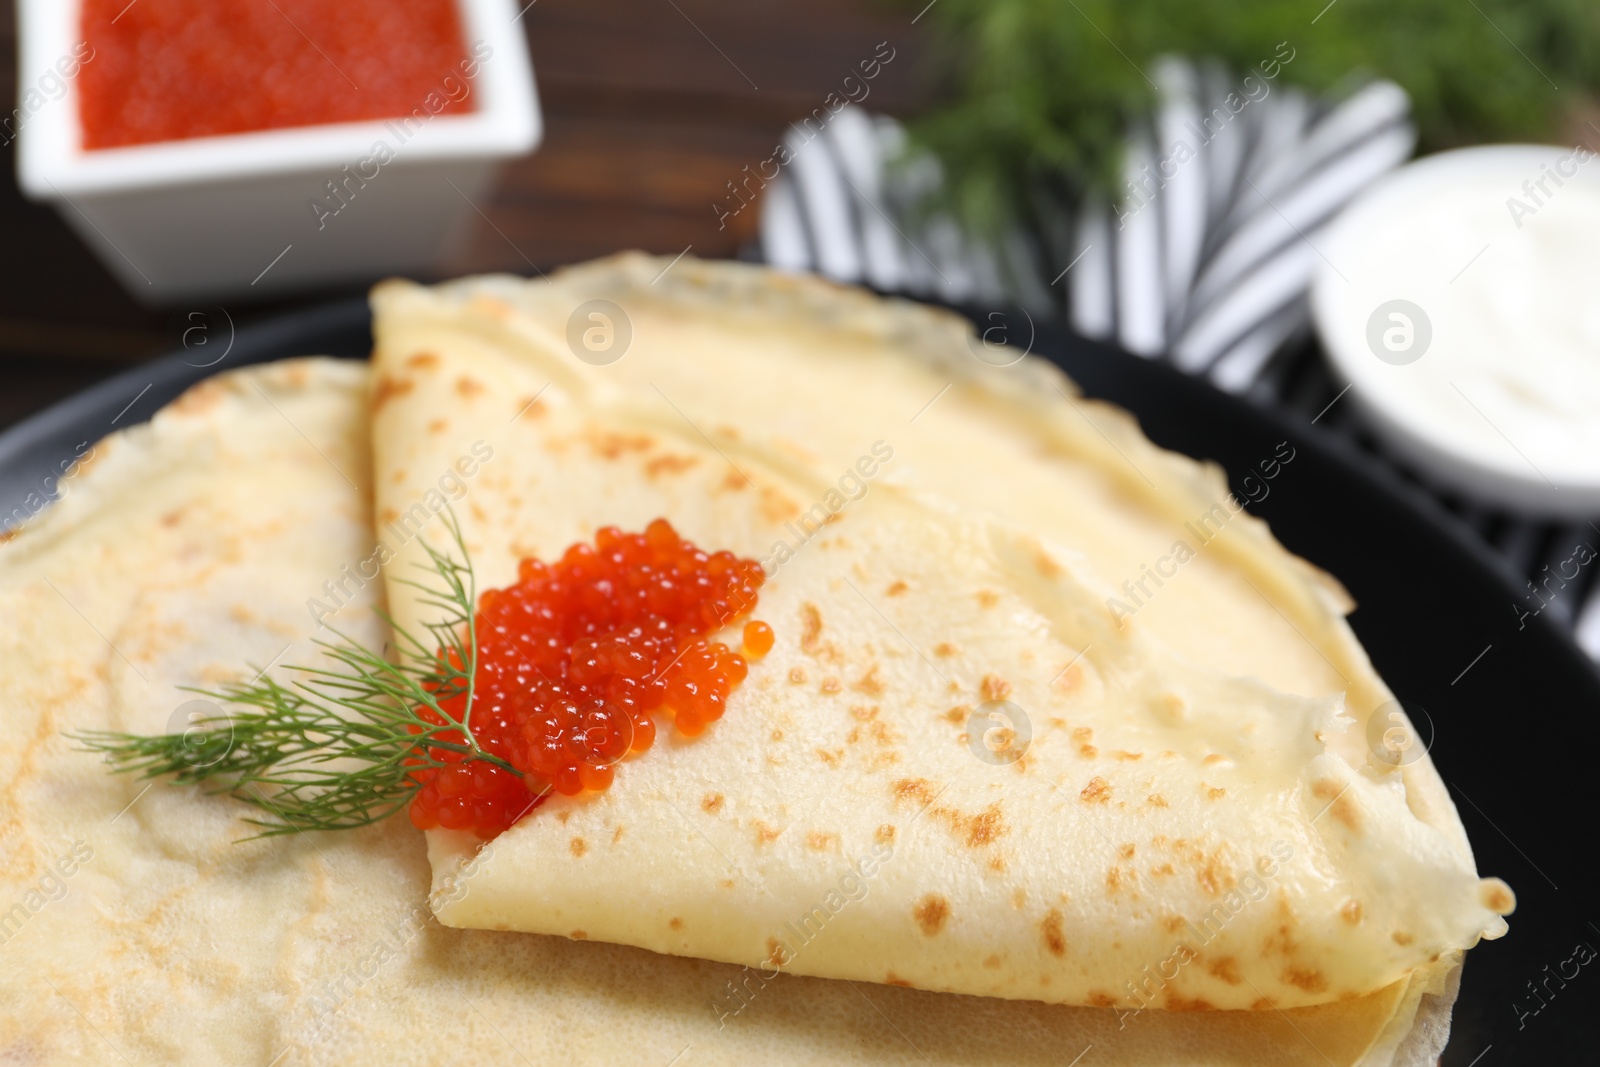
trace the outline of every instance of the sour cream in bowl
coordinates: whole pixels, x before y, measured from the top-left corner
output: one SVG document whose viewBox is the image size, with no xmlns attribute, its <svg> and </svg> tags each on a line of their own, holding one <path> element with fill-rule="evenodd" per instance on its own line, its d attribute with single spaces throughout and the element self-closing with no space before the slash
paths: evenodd
<svg viewBox="0 0 1600 1067">
<path fill-rule="evenodd" d="M 1584 147 L 1488 146 L 1437 154 L 1410 164 L 1374 186 L 1335 221 L 1319 244 L 1323 256 L 1311 295 L 1316 324 L 1334 369 L 1376 432 L 1396 453 L 1446 485 L 1482 502 L 1548 516 L 1589 517 L 1600 513 L 1600 156 Z"/>
</svg>

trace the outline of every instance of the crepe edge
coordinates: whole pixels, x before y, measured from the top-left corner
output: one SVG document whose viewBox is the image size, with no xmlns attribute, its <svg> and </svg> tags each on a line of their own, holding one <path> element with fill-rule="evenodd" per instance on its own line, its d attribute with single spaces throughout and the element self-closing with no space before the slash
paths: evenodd
<svg viewBox="0 0 1600 1067">
<path fill-rule="evenodd" d="M 201 431 L 223 417 L 229 404 L 256 396 L 285 398 L 330 386 L 345 389 L 364 398 L 367 367 L 362 362 L 311 354 L 229 369 L 199 380 L 155 412 L 148 421 L 114 430 L 93 441 L 87 453 L 76 460 L 71 475 L 60 479 L 61 492 L 24 523 L 0 533 L 0 566 L 18 565 L 89 519 L 128 486 L 121 473 L 155 454 L 157 439 Z"/>
</svg>

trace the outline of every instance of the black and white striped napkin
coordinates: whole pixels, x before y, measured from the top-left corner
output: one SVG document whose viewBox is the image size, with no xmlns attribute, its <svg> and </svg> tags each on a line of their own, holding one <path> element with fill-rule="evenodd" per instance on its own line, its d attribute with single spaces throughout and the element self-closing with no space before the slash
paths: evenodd
<svg viewBox="0 0 1600 1067">
<path fill-rule="evenodd" d="M 950 303 L 1016 304 L 1142 356 L 1159 359 L 1264 405 L 1290 408 L 1327 430 L 1350 437 L 1441 503 L 1530 582 L 1524 609 L 1546 611 L 1573 627 L 1580 646 L 1600 661 L 1600 583 L 1588 567 L 1563 587 L 1546 579 L 1565 570 L 1579 544 L 1600 551 L 1600 524 L 1538 522 L 1461 499 L 1386 453 L 1341 398 L 1346 384 L 1334 381 L 1310 343 L 1307 293 L 1319 256 L 1319 237 L 1341 209 L 1376 179 L 1409 159 L 1416 143 L 1406 92 L 1390 81 L 1372 81 L 1335 100 L 1321 100 L 1280 82 L 1232 80 L 1218 68 L 1169 57 L 1152 68 L 1159 98 L 1153 117 L 1130 134 L 1120 197 L 1070 206 L 1041 194 L 1031 213 L 1039 223 L 995 240 L 977 240 L 927 204 L 943 179 L 937 159 L 906 155 L 907 132 L 895 120 L 847 105 L 819 125 L 814 119 L 790 128 L 785 137 L 790 159 L 762 197 L 758 256 L 771 265 Z"/>
</svg>

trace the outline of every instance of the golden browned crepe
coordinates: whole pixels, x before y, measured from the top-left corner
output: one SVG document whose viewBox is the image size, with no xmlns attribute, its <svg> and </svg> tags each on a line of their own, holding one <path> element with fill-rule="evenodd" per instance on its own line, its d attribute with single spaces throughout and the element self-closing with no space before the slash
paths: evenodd
<svg viewBox="0 0 1600 1067">
<path fill-rule="evenodd" d="M 441 927 L 428 914 L 429 873 L 422 838 L 401 819 L 360 831 L 241 843 L 247 807 L 225 798 L 111 775 L 61 733 L 101 728 L 154 732 L 185 728 L 191 696 L 176 687 L 250 677 L 244 664 L 314 662 L 312 609 L 344 601 L 332 623 L 373 646 L 387 636 L 370 612 L 379 584 L 358 578 L 382 537 L 370 527 L 365 370 L 357 365 L 309 359 L 222 375 L 193 390 L 150 423 L 101 441 L 61 501 L 0 548 L 0 680 L 7 690 L 0 768 L 0 1062 L 47 1065 L 83 1063 L 412 1065 L 446 1062 L 732 1064 L 1056 1064 L 1139 1066 L 1428 1064 L 1443 1042 L 1446 990 L 1439 970 L 1344 1004 L 1279 1012 L 1119 1013 L 779 975 L 594 942 Z M 472 874 L 466 871 L 439 896 L 471 899 Z M 459 439 L 465 452 L 482 436 L 476 427 Z"/>
<path fill-rule="evenodd" d="M 770 575 L 756 612 L 779 637 L 707 735 L 624 764 L 607 793 L 553 800 L 502 836 L 474 866 L 469 892 L 440 900 L 444 923 L 604 940 L 777 971 L 1001 997 L 1139 1009 L 1274 1009 L 1325 1004 L 1437 984 L 1467 946 L 1503 932 L 1512 897 L 1497 879 L 1480 879 L 1445 788 L 1425 756 L 1395 767 L 1369 752 L 1368 718 L 1395 705 L 1343 620 L 1343 594 L 1238 510 L 1215 471 L 1153 447 L 1122 412 L 1078 399 L 1069 381 L 1033 358 L 1002 368 L 976 356 L 969 328 L 950 316 L 753 268 L 630 257 L 596 263 L 538 282 L 486 277 L 429 289 L 394 282 L 376 292 L 375 469 L 379 529 L 411 529 L 436 511 L 427 494 L 477 434 L 495 449 L 457 504 L 482 589 L 512 582 L 520 556 L 548 558 L 607 524 L 634 530 L 663 515 L 696 544 L 762 558 Z M 1002 700 L 1019 709 L 1030 733 L 1018 759 L 977 750 L 994 735 L 973 713 Z M 429 835 L 436 881 L 472 857 L 474 840 L 439 830 Z M 413 626 L 428 615 L 405 588 L 389 586 L 397 620 Z M 620 358 L 585 347 L 587 329 L 629 340 Z M 414 541 L 388 569 L 399 576 L 421 553 Z"/>
</svg>

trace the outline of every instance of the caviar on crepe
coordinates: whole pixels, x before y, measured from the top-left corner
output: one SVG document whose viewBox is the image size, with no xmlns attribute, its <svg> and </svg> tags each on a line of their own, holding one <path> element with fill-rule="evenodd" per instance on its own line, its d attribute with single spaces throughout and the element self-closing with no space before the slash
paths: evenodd
<svg viewBox="0 0 1600 1067">
<path fill-rule="evenodd" d="M 757 619 L 745 624 L 743 632 L 743 649 L 747 657 L 758 659 L 762 658 L 770 651 L 775 641 L 775 635 L 770 625 Z"/>
<path fill-rule="evenodd" d="M 470 728 L 480 748 L 521 771 L 521 776 L 490 763 L 437 749 L 429 753 L 449 766 L 417 770 L 414 778 L 423 784 L 408 809 L 416 827 L 470 830 L 487 839 L 501 832 L 554 791 L 567 795 L 609 788 L 618 761 L 651 748 L 660 714 L 683 736 L 696 737 L 723 715 L 727 696 L 747 675 L 746 658 L 705 637 L 753 609 L 764 575 L 759 563 L 724 551 L 708 553 L 680 537 L 667 521 L 659 518 L 634 535 L 609 526 L 598 531 L 594 544 L 577 543 L 554 563 L 523 559 L 517 584 L 481 595 L 477 621 L 478 656 Z M 756 659 L 770 650 L 774 638 L 768 624 L 752 621 L 743 628 L 743 648 Z M 465 694 L 440 702 L 455 722 L 465 713 Z M 433 711 L 420 709 L 423 718 L 439 722 Z"/>
</svg>

